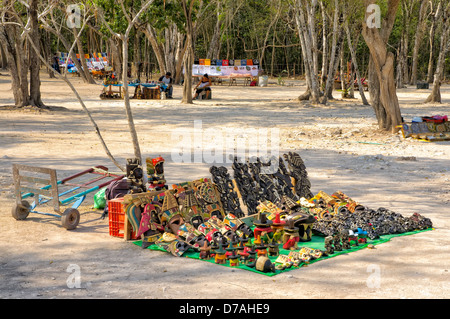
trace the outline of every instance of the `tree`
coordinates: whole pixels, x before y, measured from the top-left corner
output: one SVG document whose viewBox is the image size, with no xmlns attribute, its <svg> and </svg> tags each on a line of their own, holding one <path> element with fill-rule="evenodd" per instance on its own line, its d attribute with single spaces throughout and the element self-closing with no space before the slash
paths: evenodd
<svg viewBox="0 0 450 319">
<path fill-rule="evenodd" d="M 139 159 L 143 163 L 144 163 L 141 152 L 136 129 L 134 123 L 133 114 L 131 109 L 128 85 L 128 44 L 130 33 L 137 22 L 140 16 L 151 4 L 155 0 L 147 0 L 141 7 L 137 14 L 132 18 L 127 12 L 123 0 L 120 0 L 120 7 L 128 22 L 128 25 L 124 33 L 120 33 L 113 30 L 109 24 L 104 18 L 101 7 L 94 3 L 95 6 L 98 12 L 98 16 L 102 19 L 103 23 L 113 36 L 121 40 L 122 44 L 123 65 L 122 68 L 122 80 L 124 100 L 125 109 L 133 146 L 135 158 Z"/>
<path fill-rule="evenodd" d="M 2 22 L 0 25 L 0 39 L 6 56 L 8 61 L 8 67 L 11 73 L 12 85 L 12 89 L 15 102 L 15 106 L 20 107 L 28 106 L 43 107 L 45 106 L 41 99 L 40 88 L 40 64 L 35 52 L 26 48 L 26 40 L 22 31 L 21 26 L 26 24 L 33 36 L 33 42 L 38 48 L 40 39 L 38 21 L 38 0 L 21 1 L 19 4 L 9 0 L 4 0 L 2 8 Z M 30 80 L 28 80 L 28 74 L 30 74 Z"/>
<path fill-rule="evenodd" d="M 47 14 L 40 14 L 40 26 L 45 30 L 55 35 L 58 39 L 63 45 L 66 51 L 67 52 L 71 52 L 69 57 L 74 64 L 77 70 L 82 70 L 82 66 L 79 60 L 78 60 L 74 51 L 69 49 L 71 46 L 67 37 L 63 34 L 62 29 L 63 22 L 58 23 L 55 17 L 56 13 L 53 11 L 58 11 L 59 14 L 61 10 L 57 10 L 58 6 L 52 6 Z M 85 83 L 89 83 L 84 72 L 78 72 Z"/>
<path fill-rule="evenodd" d="M 352 63 L 354 67 L 359 93 L 360 91 L 361 98 L 364 105 L 369 105 L 369 104 L 365 96 L 364 90 L 361 79 L 358 62 L 357 61 L 357 57 L 352 43 L 350 30 L 348 25 L 348 21 L 349 20 L 345 19 L 345 24 L 344 26 L 347 37 L 347 41 L 348 45 L 351 55 Z M 353 83 L 349 84 L 353 86 Z"/>
<path fill-rule="evenodd" d="M 440 51 L 435 73 L 434 76 L 433 88 L 431 93 L 425 102 L 430 103 L 442 103 L 441 96 L 440 88 L 443 75 L 445 62 L 445 58 L 447 53 L 450 49 L 450 25 L 449 21 L 450 15 L 450 1 L 442 14 L 442 32 L 440 42 Z"/>
<path fill-rule="evenodd" d="M 125 171 L 124 167 L 118 163 L 116 159 L 112 156 L 94 119 L 75 88 L 65 74 L 63 75 L 55 71 L 55 75 L 59 78 L 63 79 L 70 88 L 74 94 L 89 118 L 101 143 L 101 144 L 110 160 L 120 169 L 123 171 Z M 26 25 L 19 19 L 12 24 L 21 30 L 22 38 L 30 44 L 31 48 L 44 65 L 46 65 L 48 68 L 52 68 L 49 64 L 41 54 L 39 47 L 35 43 L 30 34 L 33 34 L 32 29 L 28 23 Z M 79 37 L 86 24 L 86 19 L 84 22 L 79 33 L 77 34 L 73 44 L 69 51 L 69 57 L 75 45 L 76 38 Z M 48 10 L 52 10 L 53 4 L 52 2 L 40 15 L 39 13 L 38 18 L 42 15 L 47 14 Z M 13 7 L 10 7 L 8 12 L 14 16 L 18 16 L 18 14 Z M 4 22 L 4 20 L 0 24 L 0 28 L 4 28 L 5 24 L 9 26 L 12 22 Z"/>
<path fill-rule="evenodd" d="M 41 99 L 40 84 L 41 86 L 40 77 L 40 72 L 41 64 L 37 53 L 35 53 L 30 47 L 29 52 L 30 90 L 30 104 L 39 107 L 45 106 Z M 40 50 L 40 37 L 38 15 L 38 0 L 29 0 L 29 12 L 30 16 L 29 20 L 30 28 L 31 32 L 30 33 L 35 46 Z"/>
<path fill-rule="evenodd" d="M 431 24 L 429 34 L 429 56 L 428 67 L 427 80 L 428 84 L 433 82 L 434 59 L 434 47 L 436 28 L 437 23 L 441 16 L 442 12 L 442 0 L 438 0 L 438 2 L 437 3 L 431 2 L 432 9 L 431 10 Z"/>
<path fill-rule="evenodd" d="M 316 104 L 320 103 L 320 96 L 321 96 L 318 77 L 318 70 L 317 57 L 314 44 L 316 40 L 312 34 L 316 34 L 309 28 L 314 28 L 315 20 L 314 15 L 317 4 L 317 0 L 312 0 L 311 4 L 309 0 L 296 0 L 291 3 L 294 14 L 301 45 L 304 64 L 307 87 L 306 92 L 299 97 L 299 100 L 310 100 L 311 103 Z M 308 17 L 309 27 L 306 19 L 305 14 Z"/>
<path fill-rule="evenodd" d="M 164 74 L 169 71 L 172 73 L 175 83 L 180 83 L 184 56 L 186 49 L 186 36 L 183 30 L 183 15 L 180 1 L 164 1 L 158 0 L 153 2 L 142 19 L 139 19 L 137 24 L 140 30 L 147 38 L 154 52 L 158 64 L 160 75 Z"/>
<path fill-rule="evenodd" d="M 387 51 L 387 43 L 394 24 L 400 0 L 388 0 L 387 13 L 381 24 L 381 29 L 376 28 L 373 23 L 369 22 L 369 18 L 372 18 L 373 11 L 366 12 L 366 17 L 363 22 L 363 29 L 362 33 L 370 52 L 369 79 L 370 86 L 369 87 L 371 98 L 371 104 L 374 109 L 380 129 L 389 130 L 394 133 L 398 131 L 398 125 L 402 124 L 402 119 L 396 90 L 394 74 L 394 54 Z M 376 0 L 365 0 L 365 6 L 367 9 L 374 8 Z"/>
<path fill-rule="evenodd" d="M 409 84 L 412 85 L 417 85 L 418 60 L 420 45 L 423 39 L 425 24 L 426 20 L 425 17 L 428 10 L 429 0 L 421 0 L 421 2 L 418 21 L 415 34 L 415 40 L 413 52 L 412 61 L 411 78 Z"/>
<path fill-rule="evenodd" d="M 326 104 L 327 100 L 333 98 L 332 93 L 336 71 L 339 64 L 339 59 L 340 51 L 342 47 L 343 34 L 341 25 L 342 21 L 342 15 L 339 8 L 339 1 L 335 0 L 334 3 L 333 31 L 331 52 L 326 83 L 322 100 L 322 104 Z M 345 81 L 342 78 L 341 81 Z"/>
<path fill-rule="evenodd" d="M 185 76 L 184 74 L 183 92 L 182 103 L 192 104 L 192 70 L 194 59 L 194 27 L 192 19 L 193 19 L 193 12 L 195 0 L 181 0 L 183 12 L 185 19 L 186 43 L 186 50 L 184 64 Z"/>
</svg>

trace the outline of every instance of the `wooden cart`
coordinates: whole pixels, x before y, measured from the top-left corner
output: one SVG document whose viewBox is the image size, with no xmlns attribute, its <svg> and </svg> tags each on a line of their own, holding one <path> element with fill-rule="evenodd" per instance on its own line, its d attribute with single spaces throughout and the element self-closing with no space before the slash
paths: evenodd
<svg viewBox="0 0 450 319">
<path fill-rule="evenodd" d="M 88 194 L 107 186 L 114 181 L 121 179 L 125 176 L 108 173 L 108 168 L 101 166 L 97 166 L 84 171 L 59 181 L 57 179 L 57 175 L 56 170 L 47 168 L 29 166 L 25 165 L 13 164 L 13 175 L 16 200 L 12 208 L 12 216 L 17 220 L 24 220 L 28 217 L 29 213 L 34 213 L 52 216 L 61 218 L 62 226 L 68 230 L 73 230 L 78 226 L 80 219 L 80 215 L 78 208 L 85 199 Z M 50 203 L 51 201 L 53 205 L 53 209 L 56 214 L 41 212 L 36 210 L 38 206 Z M 73 181 L 89 174 L 93 174 L 94 178 L 89 180 L 76 183 Z M 72 203 L 72 205 L 61 212 L 61 206 L 66 206 Z M 68 186 L 69 190 L 60 191 L 61 186 Z M 25 199 L 34 197 L 34 202 L 31 204 Z M 40 185 L 43 187 L 32 187 L 30 186 Z M 104 183 L 103 179 L 110 179 Z M 98 181 L 103 183 L 95 185 Z"/>
</svg>

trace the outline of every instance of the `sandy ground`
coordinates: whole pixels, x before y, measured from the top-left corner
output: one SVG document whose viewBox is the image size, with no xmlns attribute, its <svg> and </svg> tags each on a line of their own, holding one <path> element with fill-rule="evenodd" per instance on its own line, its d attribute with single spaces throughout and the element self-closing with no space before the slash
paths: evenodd
<svg viewBox="0 0 450 319">
<path fill-rule="evenodd" d="M 173 100 L 150 101 L 134 100 L 132 106 L 142 151 L 145 157 L 164 156 L 166 176 L 169 184 L 209 176 L 207 162 L 191 163 L 175 163 L 172 153 L 194 138 L 194 121 L 202 121 L 203 147 L 207 150 L 216 145 L 211 135 L 230 133 L 237 139 L 251 137 L 251 129 L 262 129 L 279 133 L 279 152 L 297 151 L 305 161 L 314 193 L 322 190 L 330 193 L 340 190 L 370 208 L 386 207 L 406 216 L 419 212 L 433 221 L 436 231 L 396 238 L 371 250 L 367 249 L 323 261 L 273 277 L 217 266 L 186 258 L 178 259 L 166 253 L 149 251 L 109 235 L 108 221 L 100 219 L 101 211 L 92 210 L 92 196 L 83 203 L 80 226 L 72 232 L 62 228 L 58 219 L 47 216 L 32 214 L 24 221 L 17 221 L 10 216 L 13 202 L 12 164 L 16 163 L 55 168 L 60 178 L 96 165 L 105 165 L 113 171 L 118 171 L 105 155 L 86 115 L 67 86 L 44 75 L 42 81 L 43 101 L 53 109 L 38 112 L 31 109 L 11 110 L 4 106 L 13 104 L 9 78 L 4 75 L 0 77 L 0 298 L 246 298 L 269 299 L 296 298 L 449 298 L 450 196 L 450 142 L 426 143 L 378 131 L 373 110 L 370 106 L 363 106 L 359 99 L 341 101 L 339 92 L 335 92 L 336 101 L 320 107 L 297 103 L 295 99 L 305 88 L 302 83 L 293 81 L 283 88 L 273 84 L 265 88 L 214 86 L 213 100 L 184 105 L 180 103 L 181 87 L 176 87 Z M 100 101 L 101 85 L 84 85 L 76 77 L 72 79 L 98 124 L 112 153 L 122 163 L 133 154 L 122 101 Z M 430 91 L 411 88 L 398 90 L 403 118 L 408 121 L 414 116 L 449 115 L 450 89 L 448 85 L 443 88 L 443 105 L 430 105 L 421 103 Z M 67 282 L 71 274 L 71 264 L 80 269 L 80 288 L 70 288 Z M 181 143 L 174 134 L 181 131 L 186 134 Z M 374 275 L 378 276 L 378 284 L 373 285 Z M 417 160 L 404 160 L 413 156 Z"/>
</svg>

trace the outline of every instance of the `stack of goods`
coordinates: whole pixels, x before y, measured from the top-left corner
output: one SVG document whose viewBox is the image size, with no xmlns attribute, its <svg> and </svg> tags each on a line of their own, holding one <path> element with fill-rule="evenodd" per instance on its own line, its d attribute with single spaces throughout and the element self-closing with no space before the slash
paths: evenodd
<svg viewBox="0 0 450 319">
<path fill-rule="evenodd" d="M 225 167 L 210 167 L 212 179 L 206 178 L 174 185 L 169 190 L 165 183 L 163 165 L 164 160 L 160 157 L 146 160 L 150 186 L 147 192 L 125 195 L 126 215 L 134 231 L 142 240 L 136 243 L 144 248 L 166 251 L 177 257 L 183 256 L 272 275 L 348 251 L 352 251 L 386 241 L 385 235 L 395 235 L 429 229 L 433 226 L 431 220 L 416 213 L 409 217 L 381 208 L 374 210 L 367 208 L 339 191 L 329 195 L 322 191 L 313 196 L 304 163 L 297 153 L 289 153 L 265 163 L 259 159 L 252 163 L 239 163 L 236 158 L 232 166 L 234 180 Z"/>
<path fill-rule="evenodd" d="M 229 213 L 233 214 L 238 217 L 243 217 L 244 213 L 241 208 L 240 204 L 239 197 L 235 189 L 232 178 L 228 172 L 227 168 L 213 166 L 209 169 L 212 176 L 212 181 L 216 186 L 219 192 L 221 202 L 225 213 Z"/>
<path fill-rule="evenodd" d="M 114 74 L 111 75 L 104 78 L 103 83 L 104 86 L 115 85 L 119 85 L 119 81 L 115 78 Z"/>
<path fill-rule="evenodd" d="M 327 236 L 332 236 L 344 232 L 354 232 L 365 233 L 369 239 L 376 239 L 383 235 L 399 234 L 409 232 L 416 230 L 422 230 L 433 227 L 431 220 L 416 213 L 409 217 L 405 217 L 400 214 L 384 208 L 379 208 L 376 210 L 368 208 L 358 203 L 339 191 L 335 193 L 331 196 L 321 191 L 310 201 L 315 203 L 315 207 L 310 209 L 316 217 L 317 221 L 313 228 L 316 234 Z"/>
<path fill-rule="evenodd" d="M 121 90 L 120 86 L 121 87 L 122 86 L 113 73 L 112 75 L 105 76 L 103 81 L 103 85 L 104 87 L 102 93 L 100 94 L 100 98 L 103 99 L 121 99 L 123 98 Z M 119 87 L 119 91 L 112 91 L 112 86 L 114 86 Z"/>
<path fill-rule="evenodd" d="M 142 238 L 144 248 L 154 244 L 176 256 L 180 256 L 190 249 L 197 252 L 207 243 L 208 247 L 215 248 L 233 243 L 243 238 L 247 238 L 253 234 L 247 225 L 238 218 L 232 214 L 225 214 L 217 187 L 207 178 L 184 183 L 172 185 L 172 190 L 163 190 L 125 196 L 125 201 L 129 202 L 126 210 L 128 219 L 137 236 Z"/>
<path fill-rule="evenodd" d="M 410 137 L 416 139 L 427 141 L 443 141 L 450 140 L 450 123 L 447 116 L 441 116 L 437 115 L 430 117 L 417 117 L 413 118 L 411 123 L 404 123 L 400 126 L 402 130 L 403 137 L 406 138 Z"/>
<path fill-rule="evenodd" d="M 145 86 L 142 88 L 141 99 L 161 99 L 161 97 L 160 90 L 157 88 L 145 87 Z"/>
<path fill-rule="evenodd" d="M 257 207 L 261 202 L 268 201 L 278 204 L 282 204 L 286 197 L 296 202 L 301 198 L 311 198 L 313 195 L 310 190 L 311 184 L 308 177 L 304 163 L 300 156 L 296 153 L 291 152 L 278 158 L 272 158 L 265 163 L 259 158 L 252 162 L 242 163 L 235 157 L 232 167 L 234 175 L 234 182 L 236 187 L 231 187 L 232 184 L 230 175 L 225 167 L 212 167 L 210 170 L 213 176 L 214 181 L 219 180 L 218 176 L 226 176 L 228 187 L 221 187 L 223 198 L 234 198 L 241 197 L 244 205 L 246 207 L 248 215 L 253 215 L 257 213 Z M 233 210 L 232 213 L 238 215 L 241 213 Z M 233 203 L 240 203 L 234 199 Z"/>
</svg>

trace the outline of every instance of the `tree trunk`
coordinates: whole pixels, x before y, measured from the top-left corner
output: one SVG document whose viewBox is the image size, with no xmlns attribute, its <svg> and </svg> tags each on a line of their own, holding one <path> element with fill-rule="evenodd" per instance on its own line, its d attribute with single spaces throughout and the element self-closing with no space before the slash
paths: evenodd
<svg viewBox="0 0 450 319">
<path fill-rule="evenodd" d="M 40 62 L 39 58 L 33 49 L 34 48 L 29 48 L 29 56 L 30 78 L 30 96 L 29 103 L 34 106 L 39 107 L 44 107 L 44 104 L 41 99 L 40 84 Z M 32 38 L 34 44 L 40 51 L 40 36 L 38 20 L 38 14 L 37 10 L 38 4 L 38 0 L 31 0 L 30 3 L 30 34 Z"/>
<path fill-rule="evenodd" d="M 329 66 L 328 68 L 328 72 L 326 84 L 322 101 L 325 105 L 328 99 L 333 99 L 332 93 L 334 86 L 334 80 L 338 65 L 339 65 L 339 58 L 342 40 L 342 29 L 339 25 L 339 1 L 335 0 L 334 16 L 333 25 L 333 35 Z"/>
<path fill-rule="evenodd" d="M 408 52 L 409 52 L 409 34 L 411 15 L 411 11 L 414 5 L 415 0 L 402 0 L 403 16 L 402 39 L 402 52 L 401 50 L 402 58 L 402 66 L 403 66 L 402 70 L 401 87 L 408 83 L 410 78 L 409 75 Z"/>
<path fill-rule="evenodd" d="M 347 88 L 345 69 L 344 54 L 343 50 L 340 50 L 339 64 L 340 66 L 339 71 L 341 82 L 342 97 L 344 98 L 348 97 L 348 92 L 346 92 Z"/>
<path fill-rule="evenodd" d="M 370 86 L 374 86 L 371 91 L 377 90 L 377 100 L 373 100 L 372 103 L 378 119 L 380 129 L 389 130 L 394 133 L 398 131 L 398 126 L 402 121 L 395 84 L 394 73 L 394 54 L 387 51 L 387 41 L 392 31 L 395 20 L 396 14 L 400 0 L 390 0 L 388 3 L 388 11 L 381 29 L 371 28 L 366 24 L 366 19 L 363 23 L 363 36 L 371 54 L 371 68 L 370 72 L 372 81 L 376 75 L 378 82 L 370 82 Z M 375 0 L 366 0 L 366 8 L 369 4 L 373 4 Z M 383 108 L 384 112 L 380 109 Z"/>
<path fill-rule="evenodd" d="M 362 85 L 360 73 L 356 55 L 355 50 L 352 43 L 350 32 L 348 25 L 348 22 L 346 21 L 344 26 L 346 32 L 348 45 L 351 55 L 352 62 L 356 76 L 356 79 L 358 84 L 358 88 L 362 101 L 364 105 L 369 105 L 369 104 L 365 96 L 364 89 L 363 85 Z M 355 84 L 351 83 L 352 87 L 355 86 L 353 85 Z"/>
<path fill-rule="evenodd" d="M 307 28 L 305 16 L 303 10 L 304 7 L 306 7 L 305 3 L 300 0 L 297 0 L 295 7 L 295 16 L 296 24 L 301 44 L 304 63 L 307 86 L 306 92 L 299 97 L 299 100 L 309 99 L 311 103 L 316 104 L 320 103 L 320 91 L 318 75 L 314 70 L 314 65 L 313 50 L 315 49 L 312 44 L 311 35 L 308 28 Z M 307 13 L 310 14 L 310 11 Z"/>
<path fill-rule="evenodd" d="M 184 58 L 187 48 L 187 42 L 182 45 L 182 42 L 184 41 L 184 37 L 180 32 L 179 35 L 179 44 L 183 46 L 182 47 L 177 57 L 176 71 L 175 80 L 174 82 L 177 84 L 181 83 L 182 73 L 182 69 L 184 65 Z"/>
<path fill-rule="evenodd" d="M 450 43 L 449 39 L 450 35 L 450 26 L 448 22 L 449 16 L 450 3 L 449 3 L 444 13 L 442 26 L 443 26 L 440 42 L 440 50 L 439 57 L 437 62 L 436 69 L 434 76 L 434 79 L 432 92 L 426 100 L 425 103 L 442 103 L 440 88 L 445 66 L 445 58 L 446 54 L 449 50 Z"/>
<path fill-rule="evenodd" d="M 150 44 L 156 57 L 161 74 L 165 74 L 167 72 L 165 64 L 164 53 L 164 49 L 157 41 L 154 29 L 148 23 L 143 31 L 149 41 Z"/>
<path fill-rule="evenodd" d="M 368 73 L 369 91 L 371 102 L 372 107 L 375 113 L 378 123 L 379 128 L 385 130 L 389 130 L 386 123 L 387 115 L 386 111 L 383 106 L 380 99 L 380 85 L 377 73 L 372 57 L 369 58 Z"/>
<path fill-rule="evenodd" d="M 266 44 L 268 40 L 269 35 L 272 28 L 276 23 L 278 20 L 281 10 L 282 6 L 281 5 L 281 1 L 280 1 L 277 12 L 274 18 L 271 22 L 267 29 L 265 37 L 261 47 L 262 47 L 260 56 L 259 57 L 260 65 L 260 69 L 265 68 L 264 62 L 263 62 L 265 55 Z"/>
<path fill-rule="evenodd" d="M 8 65 L 7 56 L 5 50 L 3 46 L 4 45 L 0 45 L 0 63 L 1 67 L 0 68 L 3 70 L 7 69 L 7 63 Z"/>
<path fill-rule="evenodd" d="M 70 53 L 71 46 L 66 38 L 56 27 L 54 28 L 50 27 L 45 21 L 41 19 L 43 28 L 48 31 L 54 34 L 58 39 L 58 41 L 61 41 L 66 51 L 70 54 L 69 58 L 74 64 L 78 71 L 82 69 L 82 67 L 80 63 L 76 57 L 76 53 L 72 50 Z M 87 81 L 86 77 L 84 73 L 80 71 L 79 73 L 84 82 L 87 83 Z M 54 54 L 50 51 L 50 55 Z"/>
<path fill-rule="evenodd" d="M 139 65 L 141 61 L 140 48 L 140 34 L 139 29 L 135 28 L 134 42 L 133 45 L 133 61 L 131 73 L 132 73 L 133 77 L 137 79 L 140 78 L 139 69 Z"/>
<path fill-rule="evenodd" d="M 4 47 L 5 52 L 7 56 L 8 68 L 11 74 L 11 85 L 15 102 L 15 106 L 20 107 L 29 105 L 28 78 L 27 80 L 28 68 L 27 57 L 23 42 L 21 40 L 16 26 L 8 25 L 7 26 L 0 24 L 0 41 Z"/>
<path fill-rule="evenodd" d="M 397 81 L 396 79 L 397 88 L 404 88 L 406 87 L 405 82 L 405 76 L 406 78 L 405 72 L 407 72 L 408 65 L 407 67 L 408 42 L 407 38 L 408 36 L 406 31 L 405 28 L 403 28 L 401 37 L 400 44 L 398 51 L 397 60 Z M 406 24 L 406 19 L 407 18 L 403 17 L 404 21 L 404 24 Z"/>
<path fill-rule="evenodd" d="M 122 55 L 120 52 L 120 48 L 119 44 L 115 41 L 120 41 L 120 40 L 113 38 L 109 38 L 110 49 L 111 51 L 110 61 L 118 79 L 122 78 L 122 63 L 123 65 L 122 59 Z"/>
<path fill-rule="evenodd" d="M 435 38 L 436 26 L 438 19 L 439 19 L 442 12 L 442 0 L 437 4 L 437 6 L 436 10 L 432 18 L 430 30 L 429 42 L 430 46 L 430 54 L 428 66 L 427 82 L 432 84 L 433 80 L 434 60 L 434 46 Z"/>
<path fill-rule="evenodd" d="M 165 29 L 165 39 L 164 52 L 165 64 L 166 72 L 168 71 L 172 73 L 173 77 L 175 72 L 176 64 L 175 57 L 177 45 L 177 34 L 178 30 L 176 25 L 172 23 L 172 25 Z"/>
<path fill-rule="evenodd" d="M 216 23 L 214 29 L 213 35 L 209 44 L 209 47 L 206 56 L 207 59 L 213 59 L 218 58 L 219 52 L 219 45 L 220 41 L 221 29 L 223 22 L 223 18 L 221 18 L 222 6 L 222 5 L 221 1 L 218 1 L 218 5 L 216 15 Z"/>
<path fill-rule="evenodd" d="M 415 35 L 415 40 L 412 59 L 412 63 L 411 78 L 409 84 L 412 85 L 417 85 L 417 80 L 418 56 L 421 42 L 423 38 L 424 24 L 426 21 L 424 18 L 427 10 L 428 10 L 429 0 L 421 0 L 421 3 L 418 22 Z"/>
<path fill-rule="evenodd" d="M 130 102 L 129 92 L 128 85 L 128 36 L 122 36 L 122 53 L 123 55 L 122 60 L 123 64 L 122 69 L 122 78 L 123 90 L 125 109 L 127 117 L 128 124 L 133 146 L 135 158 L 136 158 L 142 161 L 142 158 L 140 149 L 139 142 L 135 126 L 132 112 Z"/>
<path fill-rule="evenodd" d="M 77 35 L 76 28 L 72 28 L 72 32 L 75 38 L 78 49 L 78 51 L 80 58 L 80 64 L 81 62 L 82 69 L 78 69 L 78 72 L 83 72 L 85 76 L 87 83 L 92 84 L 96 84 L 96 83 L 91 74 L 87 65 L 85 56 L 82 43 L 80 39 Z"/>
<path fill-rule="evenodd" d="M 315 18 L 316 12 L 318 5 L 318 0 L 311 0 L 311 5 L 309 10 L 308 11 L 308 21 L 309 31 L 311 35 L 313 50 L 313 66 L 314 74 L 318 75 L 319 71 L 319 67 L 318 48 L 318 43 L 317 34 L 315 26 Z M 308 7 L 308 2 L 307 4 L 307 9 Z"/>
<path fill-rule="evenodd" d="M 327 69 L 328 55 L 328 46 L 327 25 L 327 17 L 323 1 L 320 1 L 320 5 L 322 13 L 322 64 L 321 73 L 320 84 L 324 91 L 326 80 Z"/>
<path fill-rule="evenodd" d="M 193 41 L 194 35 L 194 30 L 192 20 L 192 15 L 194 0 L 182 0 L 182 5 L 186 22 L 185 26 L 186 34 L 186 49 L 184 63 L 184 70 L 185 70 L 183 86 L 183 95 L 181 103 L 189 104 L 193 104 L 192 95 L 192 69 L 194 57 L 194 45 Z"/>
</svg>

